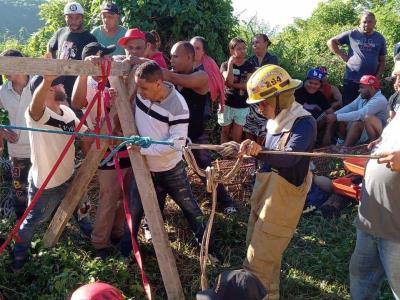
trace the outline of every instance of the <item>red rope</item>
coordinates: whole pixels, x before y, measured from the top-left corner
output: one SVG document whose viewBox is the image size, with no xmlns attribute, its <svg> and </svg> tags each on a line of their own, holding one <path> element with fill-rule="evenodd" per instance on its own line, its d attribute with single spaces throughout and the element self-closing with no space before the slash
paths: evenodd
<svg viewBox="0 0 400 300">
<path fill-rule="evenodd" d="M 102 75 L 97 87 L 97 91 L 92 102 L 97 100 L 97 109 L 96 122 L 94 131 L 98 135 L 100 134 L 101 124 L 102 109 L 102 105 L 104 102 L 104 91 L 110 74 L 111 68 L 111 59 L 103 59 L 101 63 L 101 65 Z M 100 147 L 100 139 L 96 137 L 96 146 L 98 150 Z"/>
</svg>

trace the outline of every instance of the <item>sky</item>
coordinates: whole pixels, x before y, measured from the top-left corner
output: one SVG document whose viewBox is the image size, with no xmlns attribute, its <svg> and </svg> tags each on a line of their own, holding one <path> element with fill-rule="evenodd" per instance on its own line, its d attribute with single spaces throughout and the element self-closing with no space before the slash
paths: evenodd
<svg viewBox="0 0 400 300">
<path fill-rule="evenodd" d="M 313 11 L 321 0 L 232 0 L 234 11 L 237 16 L 240 12 L 239 19 L 247 20 L 257 14 L 257 18 L 270 25 L 271 29 L 277 26 L 281 28 L 293 22 L 294 17 L 306 18 L 310 16 Z"/>
</svg>

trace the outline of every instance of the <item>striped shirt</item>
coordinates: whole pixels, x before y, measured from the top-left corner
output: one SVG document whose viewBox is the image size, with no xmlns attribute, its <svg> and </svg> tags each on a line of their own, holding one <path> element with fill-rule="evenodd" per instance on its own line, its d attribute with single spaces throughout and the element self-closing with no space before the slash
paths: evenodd
<svg viewBox="0 0 400 300">
<path fill-rule="evenodd" d="M 169 83 L 165 82 L 170 91 L 169 95 L 163 101 L 159 102 L 147 100 L 142 97 L 138 94 L 136 101 L 135 120 L 140 136 L 145 136 L 150 137 L 155 140 L 173 141 L 179 138 L 186 139 L 188 131 L 189 117 L 189 111 L 185 100 L 181 94 L 176 90 L 174 86 Z M 155 172 L 160 172 L 167 171 L 175 167 L 177 163 L 182 160 L 182 153 L 174 148 L 166 145 L 153 144 L 148 148 L 141 148 L 141 154 L 147 156 L 147 160 L 150 171 Z"/>
</svg>

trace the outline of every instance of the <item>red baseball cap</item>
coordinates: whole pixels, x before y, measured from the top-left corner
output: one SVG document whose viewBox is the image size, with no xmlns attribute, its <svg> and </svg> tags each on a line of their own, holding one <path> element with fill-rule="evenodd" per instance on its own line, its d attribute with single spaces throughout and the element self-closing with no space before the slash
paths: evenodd
<svg viewBox="0 0 400 300">
<path fill-rule="evenodd" d="M 118 45 L 123 46 L 125 46 L 127 42 L 131 39 L 140 39 L 145 41 L 145 34 L 137 28 L 132 28 L 134 29 L 130 29 L 124 34 L 126 35 L 118 40 Z"/>
<path fill-rule="evenodd" d="M 380 82 L 378 78 L 372 75 L 366 75 L 362 76 L 359 83 L 362 84 L 366 85 L 371 86 L 376 89 L 379 89 L 380 87 Z"/>
<path fill-rule="evenodd" d="M 75 290 L 71 297 L 71 300 L 124 300 L 125 298 L 119 290 L 109 284 L 100 282 L 95 282 L 97 283 L 92 283 L 84 285 L 79 288 Z"/>
</svg>

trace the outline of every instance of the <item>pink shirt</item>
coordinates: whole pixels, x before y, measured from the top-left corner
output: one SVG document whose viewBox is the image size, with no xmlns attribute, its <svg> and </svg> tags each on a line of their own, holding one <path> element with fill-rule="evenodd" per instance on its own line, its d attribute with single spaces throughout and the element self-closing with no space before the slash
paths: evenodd
<svg viewBox="0 0 400 300">
<path fill-rule="evenodd" d="M 163 55 L 161 52 L 157 52 L 151 57 L 150 58 L 150 59 L 158 63 L 161 68 L 167 68 L 167 65 Z"/>
</svg>

